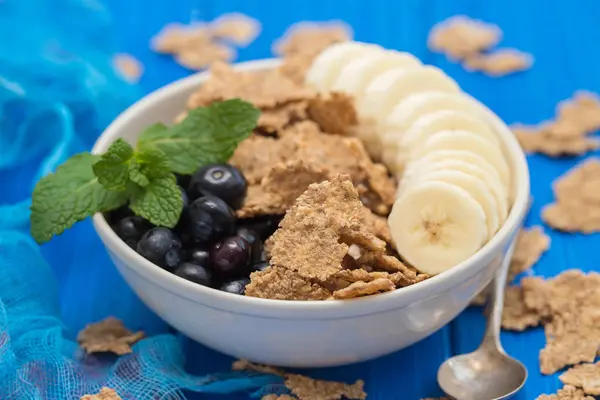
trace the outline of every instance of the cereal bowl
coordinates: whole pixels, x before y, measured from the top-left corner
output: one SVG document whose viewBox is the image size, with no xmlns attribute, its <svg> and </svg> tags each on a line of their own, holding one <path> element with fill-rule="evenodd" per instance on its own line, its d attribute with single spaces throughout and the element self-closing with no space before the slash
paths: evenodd
<svg viewBox="0 0 600 400">
<path fill-rule="evenodd" d="M 225 293 L 187 281 L 158 267 L 138 254 L 120 239 L 100 213 L 93 217 L 94 225 L 111 258 L 124 278 L 144 303 L 168 323 L 197 342 L 234 357 L 272 365 L 295 367 L 326 367 L 353 363 L 370 359 L 397 351 L 427 337 L 455 318 L 490 281 L 522 223 L 527 210 L 529 191 L 529 174 L 524 154 L 512 133 L 503 122 L 490 111 L 490 117 L 500 138 L 512 175 L 512 208 L 504 224 L 491 240 L 473 256 L 449 270 L 417 284 L 382 294 L 350 300 L 304 301 L 286 301 L 255 298 Z M 201 73 L 177 81 L 150 94 L 122 113 L 103 133 L 93 148 L 94 153 L 104 152 L 115 139 L 120 138 L 133 142 L 144 128 L 158 122 L 171 123 L 184 107 L 188 96 L 207 79 L 207 73 Z M 239 70 L 257 70 L 275 68 L 279 60 L 269 59 L 237 64 Z"/>
</svg>

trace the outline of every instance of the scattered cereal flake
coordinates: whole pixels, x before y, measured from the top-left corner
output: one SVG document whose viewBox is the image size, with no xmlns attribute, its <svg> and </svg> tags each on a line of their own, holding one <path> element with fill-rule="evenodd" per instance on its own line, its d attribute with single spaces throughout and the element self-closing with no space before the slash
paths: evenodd
<svg viewBox="0 0 600 400">
<path fill-rule="evenodd" d="M 285 394 L 281 395 L 273 394 L 269 394 L 264 396 L 263 396 L 261 400 L 296 400 L 299 398 Z"/>
<path fill-rule="evenodd" d="M 77 338 L 80 345 L 87 353 L 110 352 L 119 355 L 127 354 L 132 352 L 131 346 L 140 340 L 144 337 L 144 333 L 140 331 L 135 333 L 125 328 L 121 321 L 113 317 L 109 317 L 97 323 L 89 324 L 80 332 Z"/>
<path fill-rule="evenodd" d="M 596 94 L 585 91 L 577 91 L 571 99 L 568 99 L 559 103 L 556 112 L 558 121 L 569 121 L 576 124 L 581 127 L 586 133 L 590 133 L 599 129 L 600 129 L 600 99 Z"/>
<path fill-rule="evenodd" d="M 319 95 L 309 101 L 308 108 L 308 116 L 319 125 L 321 130 L 328 133 L 347 134 L 350 127 L 358 124 L 358 119 L 354 104 L 353 98 L 345 94 L 334 92 L 326 95 Z"/>
<path fill-rule="evenodd" d="M 569 137 L 565 136 L 558 136 L 554 135 L 552 130 L 546 129 L 546 127 L 534 128 L 519 126 L 513 126 L 512 129 L 522 148 L 528 153 L 542 153 L 552 157 L 584 154 L 590 151 L 600 148 L 600 143 L 598 140 L 584 136 L 574 135 Z"/>
<path fill-rule="evenodd" d="M 523 331 L 528 328 L 538 326 L 541 322 L 541 317 L 538 312 L 527 307 L 525 303 L 523 289 L 518 286 L 508 286 L 505 291 L 504 307 L 502 317 L 502 328 L 508 330 L 519 331 Z"/>
<path fill-rule="evenodd" d="M 271 266 L 263 271 L 253 272 L 250 277 L 251 281 L 246 287 L 245 296 L 283 300 L 323 300 L 327 299 L 331 296 L 331 292 L 321 286 L 312 283 L 295 272 L 285 268 Z"/>
<path fill-rule="evenodd" d="M 304 82 L 306 74 L 308 70 L 312 64 L 314 57 L 311 55 L 299 54 L 297 55 L 291 55 L 284 58 L 279 68 L 281 72 L 295 82 L 301 84 Z"/>
<path fill-rule="evenodd" d="M 308 102 L 303 100 L 304 101 L 296 101 L 285 103 L 276 107 L 263 109 L 257 124 L 257 127 L 266 133 L 276 135 L 277 132 L 289 126 L 295 122 L 306 120 L 308 116 L 307 110 L 308 106 Z"/>
<path fill-rule="evenodd" d="M 297 23 L 288 28 L 284 35 L 273 44 L 273 52 L 277 55 L 286 57 L 291 55 L 306 54 L 314 56 L 326 48 L 335 43 L 352 40 L 352 30 L 348 25 L 340 21 L 331 21 L 327 22 L 303 22 Z"/>
<path fill-rule="evenodd" d="M 549 395 L 543 395 L 539 396 L 536 400 L 594 400 L 594 398 L 590 396 L 586 396 L 583 391 L 572 386 L 566 384 L 562 389 L 558 390 L 557 394 Z"/>
<path fill-rule="evenodd" d="M 568 270 L 554 278 L 546 281 L 535 277 L 526 277 L 521 281 L 526 305 L 547 320 L 544 326 L 547 340 L 546 346 L 540 353 L 540 361 L 542 374 L 551 374 L 569 365 L 593 361 L 600 345 L 600 290 L 600 274 L 592 272 L 586 274 L 577 270 Z"/>
<path fill-rule="evenodd" d="M 390 291 L 396 290 L 396 285 L 390 280 L 386 278 L 378 278 L 368 282 L 359 281 L 351 284 L 347 287 L 333 292 L 333 299 L 348 299 Z"/>
<path fill-rule="evenodd" d="M 584 393 L 592 395 L 600 395 L 600 361 L 599 363 L 593 364 L 589 363 L 577 365 L 571 368 L 559 376 L 559 378 L 563 384 L 583 388 Z"/>
<path fill-rule="evenodd" d="M 337 382 L 318 380 L 296 374 L 288 374 L 285 384 L 291 391 L 296 396 L 301 400 L 340 400 L 343 398 L 351 400 L 361 400 L 366 399 L 367 394 L 363 391 L 364 383 L 362 380 L 358 380 L 353 384 L 348 384 Z"/>
<path fill-rule="evenodd" d="M 573 168 L 557 180 L 553 185 L 556 202 L 545 207 L 542 211 L 542 219 L 550 226 L 556 229 L 571 232 L 591 233 L 600 231 L 600 159 L 590 158 Z"/>
<path fill-rule="evenodd" d="M 241 370 L 253 371 L 268 374 L 283 376 L 286 373 L 282 370 L 274 367 L 255 363 L 245 360 L 238 360 L 232 363 L 232 370 L 243 371 Z"/>
<path fill-rule="evenodd" d="M 544 233 L 543 228 L 539 226 L 535 226 L 528 229 L 523 229 L 519 232 L 516 243 L 514 252 L 511 261 L 508 274 L 509 281 L 512 281 L 515 276 L 531 268 L 550 247 L 550 237 Z"/>
<path fill-rule="evenodd" d="M 137 83 L 143 74 L 144 68 L 140 61 L 133 56 L 129 54 L 123 53 L 118 53 L 113 58 L 113 65 L 116 71 L 126 80 L 131 83 Z"/>
<path fill-rule="evenodd" d="M 252 103 L 257 107 L 262 109 L 274 107 L 292 101 L 306 100 L 315 96 L 313 91 L 296 83 L 283 74 L 277 69 L 262 71 L 239 71 L 222 62 L 216 62 L 211 66 L 209 79 L 200 86 L 188 99 L 188 108 L 191 109 L 207 105 L 213 102 L 234 98 L 239 98 Z"/>
<path fill-rule="evenodd" d="M 213 36 L 231 41 L 240 46 L 246 46 L 256 39 L 261 30 L 261 25 L 259 21 L 242 13 L 229 13 L 221 16 L 214 20 L 210 25 L 210 30 Z"/>
<path fill-rule="evenodd" d="M 312 166 L 301 160 L 296 160 L 285 163 L 276 164 L 263 179 L 259 185 L 252 185 L 248 187 L 248 191 L 243 206 L 237 212 L 238 218 L 248 218 L 263 215 L 285 214 L 286 211 L 293 206 L 295 200 L 313 183 L 318 183 L 327 180 L 329 176 L 328 172 Z"/>
<path fill-rule="evenodd" d="M 151 47 L 154 51 L 165 54 L 176 54 L 184 50 L 194 49 L 198 50 L 211 43 L 212 38 L 209 30 L 207 26 L 203 24 L 185 25 L 176 23 L 166 25 L 151 41 Z"/>
<path fill-rule="evenodd" d="M 201 50 L 193 48 L 189 49 L 185 49 L 177 53 L 175 57 L 176 62 L 182 66 L 191 70 L 201 70 L 206 68 L 215 62 L 230 62 L 237 56 L 235 49 L 218 43 L 209 42 L 203 45 Z"/>
<path fill-rule="evenodd" d="M 443 53 L 454 59 L 462 59 L 490 48 L 496 45 L 501 38 L 502 33 L 498 26 L 473 19 L 463 15 L 458 15 L 441 22 L 434 26 L 429 34 L 428 45 L 431 50 Z"/>
<path fill-rule="evenodd" d="M 105 387 L 103 387 L 98 394 L 92 395 L 85 395 L 79 400 L 122 400 L 115 390 Z"/>
<path fill-rule="evenodd" d="M 468 57 L 465 61 L 465 69 L 472 71 L 481 71 L 493 77 L 499 77 L 518 72 L 530 69 L 533 64 L 533 58 L 530 54 L 519 51 L 520 50 L 505 48 L 507 49 L 499 49 L 487 54 L 479 54 Z"/>
</svg>

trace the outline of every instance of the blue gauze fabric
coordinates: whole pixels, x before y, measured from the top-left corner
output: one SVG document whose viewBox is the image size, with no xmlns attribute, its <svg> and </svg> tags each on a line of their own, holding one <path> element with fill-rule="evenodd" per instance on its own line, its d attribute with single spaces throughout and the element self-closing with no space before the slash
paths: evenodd
<svg viewBox="0 0 600 400">
<path fill-rule="evenodd" d="M 282 378 L 269 375 L 235 372 L 205 376 L 192 376 L 183 371 L 184 359 L 178 338 L 169 334 L 145 339 L 135 345 L 133 353 L 113 361 L 82 355 L 75 342 L 65 339 L 65 328 L 60 319 L 57 286 L 53 272 L 28 233 L 30 193 L 36 181 L 52 170 L 74 152 L 90 148 L 100 132 L 120 111 L 138 97 L 136 89 L 122 81 L 114 74 L 110 63 L 114 47 L 110 37 L 110 17 L 101 4 L 91 0 L 0 0 L 0 37 L 7 38 L 0 47 L 0 210 L 0 400 L 75 400 L 86 394 L 96 393 L 104 386 L 113 388 L 124 400 L 183 399 L 182 389 L 207 393 L 229 393 L 246 390 L 254 399 L 270 392 L 282 390 Z M 31 183 L 25 193 L 13 193 L 11 187 L 17 179 L 26 179 Z M 98 239 L 89 235 L 73 235 L 69 244 L 76 248 L 81 243 Z M 21 172 L 34 170 L 34 174 Z"/>
</svg>

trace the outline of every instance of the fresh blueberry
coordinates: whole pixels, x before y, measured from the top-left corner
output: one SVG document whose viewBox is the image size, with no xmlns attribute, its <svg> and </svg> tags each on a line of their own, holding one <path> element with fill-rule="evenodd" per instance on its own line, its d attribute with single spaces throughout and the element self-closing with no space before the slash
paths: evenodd
<svg viewBox="0 0 600 400">
<path fill-rule="evenodd" d="M 211 262 L 213 270 L 222 277 L 236 277 L 248 275 L 249 271 L 249 266 L 251 251 L 250 246 L 246 240 L 239 236 L 231 236 L 219 243 L 215 244 L 211 252 Z"/>
<path fill-rule="evenodd" d="M 213 196 L 205 196 L 197 199 L 188 207 L 189 228 L 196 241 L 200 243 L 207 243 L 232 234 L 234 230 L 235 218 L 235 214 L 224 201 L 217 197 Z"/>
<path fill-rule="evenodd" d="M 135 248 L 138 242 L 146 232 L 152 228 L 151 223 L 143 218 L 138 216 L 128 216 L 123 218 L 114 225 L 113 228 L 117 235 L 130 246 Z"/>
<path fill-rule="evenodd" d="M 189 258 L 188 256 L 189 261 L 198 265 L 206 266 L 210 265 L 210 253 L 208 250 L 201 248 L 194 248 L 189 254 Z"/>
<path fill-rule="evenodd" d="M 204 266 L 195 264 L 190 262 L 184 262 L 178 266 L 174 272 L 176 275 L 181 277 L 192 282 L 205 286 L 212 286 L 212 274 L 210 270 Z"/>
<path fill-rule="evenodd" d="M 230 293 L 235 294 L 243 295 L 245 292 L 245 288 L 248 283 L 250 283 L 249 279 L 245 278 L 229 281 L 222 284 L 219 288 L 219 290 Z"/>
<path fill-rule="evenodd" d="M 267 215 L 269 216 L 264 216 L 248 219 L 238 221 L 238 226 L 247 228 L 254 231 L 259 235 L 262 240 L 265 240 L 269 237 L 276 231 L 282 216 L 276 215 Z"/>
<path fill-rule="evenodd" d="M 249 244 L 251 248 L 251 262 L 253 263 L 258 261 L 261 259 L 261 255 L 263 248 L 262 242 L 259 236 L 256 232 L 245 227 L 239 227 L 236 231 L 236 235 L 237 235 L 245 239 Z"/>
<path fill-rule="evenodd" d="M 177 180 L 177 184 L 182 187 L 185 188 L 187 188 L 191 179 L 191 175 L 187 175 L 175 174 Z"/>
<path fill-rule="evenodd" d="M 109 224 L 113 225 L 117 223 L 124 218 L 134 215 L 128 205 L 123 205 L 125 206 L 122 206 L 117 209 L 110 211 L 105 214 L 105 217 Z"/>
<path fill-rule="evenodd" d="M 179 186 L 179 188 L 181 192 L 183 202 L 183 206 L 184 210 L 189 206 L 189 199 L 188 195 L 184 189 L 182 188 L 184 187 Z"/>
<path fill-rule="evenodd" d="M 233 209 L 238 209 L 242 206 L 247 190 L 247 183 L 241 172 L 236 168 L 227 164 L 210 164 L 198 170 L 192 177 L 188 187 L 188 191 L 192 199 L 208 195 L 216 196 L 222 199 Z"/>
<path fill-rule="evenodd" d="M 269 268 L 269 263 L 266 261 L 262 261 L 252 265 L 250 268 L 251 272 L 255 272 L 264 271 L 268 266 Z"/>
<path fill-rule="evenodd" d="M 173 270 L 182 260 L 182 247 L 181 242 L 177 235 L 168 228 L 160 227 L 155 227 L 146 232 L 137 244 L 137 252 L 150 261 L 166 269 Z"/>
</svg>

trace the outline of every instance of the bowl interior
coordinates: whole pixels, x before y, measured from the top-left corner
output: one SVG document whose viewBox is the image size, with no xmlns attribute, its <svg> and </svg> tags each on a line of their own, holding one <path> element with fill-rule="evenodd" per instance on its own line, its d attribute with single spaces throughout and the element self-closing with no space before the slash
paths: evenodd
<svg viewBox="0 0 600 400">
<path fill-rule="evenodd" d="M 277 315 L 281 312 L 289 313 L 292 308 L 301 311 L 299 317 L 306 311 L 312 317 L 316 317 L 320 314 L 324 318 L 333 313 L 339 316 L 345 314 L 349 315 L 372 312 L 376 308 L 396 307 L 414 302 L 452 288 L 476 273 L 483 268 L 485 261 L 505 250 L 509 238 L 521 224 L 526 213 L 529 194 L 529 173 L 525 157 L 517 141 L 511 131 L 495 114 L 488 110 L 490 118 L 501 139 L 510 166 L 512 177 L 513 204 L 508 217 L 503 226 L 489 242 L 473 256 L 449 270 L 418 284 L 375 296 L 369 296 L 352 300 L 333 300 L 325 302 L 288 301 L 252 298 L 221 292 L 192 283 L 163 270 L 142 257 L 119 239 L 101 214 L 94 215 L 94 226 L 109 250 L 126 261 L 127 265 L 157 284 L 168 290 L 196 301 L 203 302 L 209 299 L 226 308 L 248 308 L 253 312 Z M 122 138 L 133 143 L 145 128 L 159 121 L 168 125 L 185 109 L 188 97 L 208 77 L 207 73 L 201 73 L 177 81 L 148 95 L 123 112 L 103 133 L 93 148 L 94 153 L 103 153 L 115 139 Z M 246 70 L 257 70 L 277 67 L 279 60 L 267 59 L 238 64 L 238 68 Z"/>
</svg>

